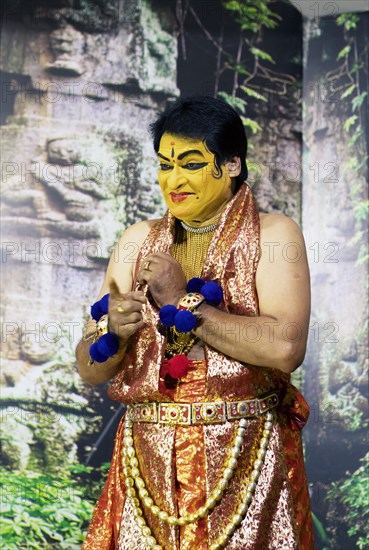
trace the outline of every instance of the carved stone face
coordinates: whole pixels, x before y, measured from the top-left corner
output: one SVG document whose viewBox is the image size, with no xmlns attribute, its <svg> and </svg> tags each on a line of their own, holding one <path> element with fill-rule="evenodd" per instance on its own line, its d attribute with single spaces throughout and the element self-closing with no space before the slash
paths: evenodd
<svg viewBox="0 0 369 550">
<path fill-rule="evenodd" d="M 55 164 L 66 165 L 70 165 L 78 163 L 81 161 L 81 150 L 77 140 L 75 140 L 68 138 L 64 139 L 62 138 L 54 140 L 48 142 L 47 149 L 47 154 L 48 162 Z"/>
<path fill-rule="evenodd" d="M 83 34 L 78 31 L 70 25 L 66 25 L 57 29 L 50 34 L 50 47 L 55 57 L 54 61 L 46 65 L 45 69 L 49 72 L 74 76 L 79 76 L 84 73 L 83 64 L 83 51 L 84 39 Z"/>
</svg>

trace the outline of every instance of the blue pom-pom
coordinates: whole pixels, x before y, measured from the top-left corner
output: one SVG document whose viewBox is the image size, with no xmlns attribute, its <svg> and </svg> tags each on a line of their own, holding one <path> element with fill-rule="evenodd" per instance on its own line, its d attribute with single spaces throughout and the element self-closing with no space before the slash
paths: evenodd
<svg viewBox="0 0 369 550">
<path fill-rule="evenodd" d="M 187 310 L 179 310 L 175 317 L 175 325 L 176 329 L 180 332 L 190 332 L 196 325 L 196 318 L 193 313 Z"/>
<path fill-rule="evenodd" d="M 159 317 L 161 322 L 165 327 L 169 327 L 173 325 L 175 316 L 176 315 L 178 310 L 177 309 L 174 305 L 169 304 L 162 307 L 159 312 Z"/>
<path fill-rule="evenodd" d="M 219 305 L 223 297 L 222 287 L 218 283 L 211 281 L 204 284 L 201 289 L 201 293 L 204 297 L 207 303 L 214 306 Z"/>
<path fill-rule="evenodd" d="M 89 350 L 90 356 L 94 361 L 101 363 L 105 362 L 108 358 L 107 356 L 100 353 L 98 349 L 98 342 L 95 342 L 95 343 L 91 345 Z"/>
<path fill-rule="evenodd" d="M 100 354 L 109 357 L 113 355 L 118 351 L 119 345 L 119 340 L 118 336 L 112 333 L 107 333 L 99 338 L 97 342 L 97 347 Z"/>
<path fill-rule="evenodd" d="M 108 313 L 109 294 L 106 294 L 98 301 L 94 303 L 91 307 L 91 314 L 92 318 L 96 321 L 100 321 L 99 320 L 103 315 Z"/>
<path fill-rule="evenodd" d="M 100 302 L 95 302 L 91 307 L 91 315 L 94 320 L 97 321 L 100 319 L 103 314 L 102 314 L 100 306 Z"/>
<path fill-rule="evenodd" d="M 100 300 L 100 308 L 102 312 L 103 315 L 108 313 L 109 305 L 109 293 L 106 293 Z"/>
<path fill-rule="evenodd" d="M 201 289 L 205 282 L 203 279 L 196 277 L 194 277 L 189 280 L 186 287 L 187 292 L 200 292 Z"/>
</svg>

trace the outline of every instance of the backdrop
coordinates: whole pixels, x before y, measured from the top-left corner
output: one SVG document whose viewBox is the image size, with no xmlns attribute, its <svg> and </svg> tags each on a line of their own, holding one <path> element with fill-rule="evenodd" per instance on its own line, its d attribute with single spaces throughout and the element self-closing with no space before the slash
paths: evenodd
<svg viewBox="0 0 369 550">
<path fill-rule="evenodd" d="M 76 373 L 74 351 L 91 305 L 96 299 L 112 248 L 125 227 L 139 220 L 160 216 L 165 211 L 156 179 L 156 161 L 147 129 L 160 111 L 180 94 L 198 93 L 224 97 L 242 116 L 249 139 L 249 179 L 261 211 L 286 213 L 300 223 L 305 235 L 312 278 L 313 301 L 308 352 L 303 366 L 294 375 L 294 383 L 300 386 L 311 407 L 311 416 L 303 435 L 318 549 L 368 548 L 368 375 L 364 365 L 368 350 L 366 290 L 367 266 L 366 230 L 367 226 L 368 128 L 368 13 L 339 13 L 337 3 L 313 4 L 313 17 L 304 20 L 291 3 L 256 0 L 222 2 L 218 0 L 72 0 L 34 1 L 3 1 L 1 50 L 2 210 L 2 372 L 1 376 L 2 452 L 2 548 L 79 549 L 107 469 L 117 423 L 124 410 L 106 397 L 106 387 L 92 388 L 84 386 Z M 287 261 L 296 262 L 301 251 L 291 242 L 281 251 Z M 135 251 L 133 242 L 118 261 L 129 263 Z M 274 241 L 270 246 L 271 260 L 280 245 Z"/>
</svg>

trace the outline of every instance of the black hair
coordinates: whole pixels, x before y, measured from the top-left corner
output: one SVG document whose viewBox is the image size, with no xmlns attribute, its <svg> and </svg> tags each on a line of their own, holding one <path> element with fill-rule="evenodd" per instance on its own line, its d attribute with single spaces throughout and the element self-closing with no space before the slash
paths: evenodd
<svg viewBox="0 0 369 550">
<path fill-rule="evenodd" d="M 236 184 L 236 191 L 247 178 L 248 172 L 246 163 L 247 141 L 245 130 L 241 119 L 237 112 L 225 101 L 208 96 L 195 95 L 179 99 L 164 112 L 159 117 L 154 123 L 150 125 L 150 130 L 153 140 L 155 152 L 158 152 L 161 138 L 164 132 L 183 137 L 202 140 L 210 152 L 215 155 L 215 163 L 220 178 L 222 174 L 221 165 L 236 156 L 240 158 L 241 164 L 241 173 L 235 178 Z"/>
</svg>

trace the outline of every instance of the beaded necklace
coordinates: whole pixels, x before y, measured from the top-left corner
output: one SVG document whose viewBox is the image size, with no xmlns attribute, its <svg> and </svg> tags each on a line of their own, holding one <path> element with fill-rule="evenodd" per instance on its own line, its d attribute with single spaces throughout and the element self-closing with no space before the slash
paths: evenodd
<svg viewBox="0 0 369 550">
<path fill-rule="evenodd" d="M 199 232 L 185 229 L 181 223 L 176 222 L 174 244 L 172 245 L 171 254 L 180 264 L 188 280 L 194 277 L 200 277 L 202 272 L 203 265 L 211 239 L 212 239 L 216 225 L 213 218 L 207 221 L 207 225 L 202 228 L 201 226 L 194 226 L 193 229 L 205 229 L 211 226 L 211 229 L 203 232 Z M 220 216 L 217 214 L 216 219 Z"/>
<path fill-rule="evenodd" d="M 196 522 L 201 518 L 205 518 L 220 502 L 227 487 L 234 474 L 242 448 L 246 430 L 247 420 L 243 417 L 239 422 L 233 445 L 226 460 L 223 472 L 215 488 L 202 507 L 198 509 L 196 513 L 188 514 L 178 517 L 170 515 L 159 507 L 150 496 L 140 472 L 139 465 L 134 446 L 132 423 L 127 414 L 125 422 L 124 435 L 123 466 L 127 496 L 130 500 L 136 521 L 149 548 L 157 550 L 163 550 L 162 546 L 158 544 L 146 522 L 142 511 L 141 504 L 148 508 L 153 515 L 172 526 L 181 526 Z M 252 501 L 267 451 L 273 426 L 273 413 L 269 411 L 264 415 L 260 417 L 259 433 L 253 446 L 250 458 L 250 465 L 246 473 L 246 486 L 242 492 L 242 499 L 230 521 L 226 526 L 222 535 L 210 546 L 209 550 L 219 550 L 225 547 L 237 528 L 241 524 Z"/>
</svg>

